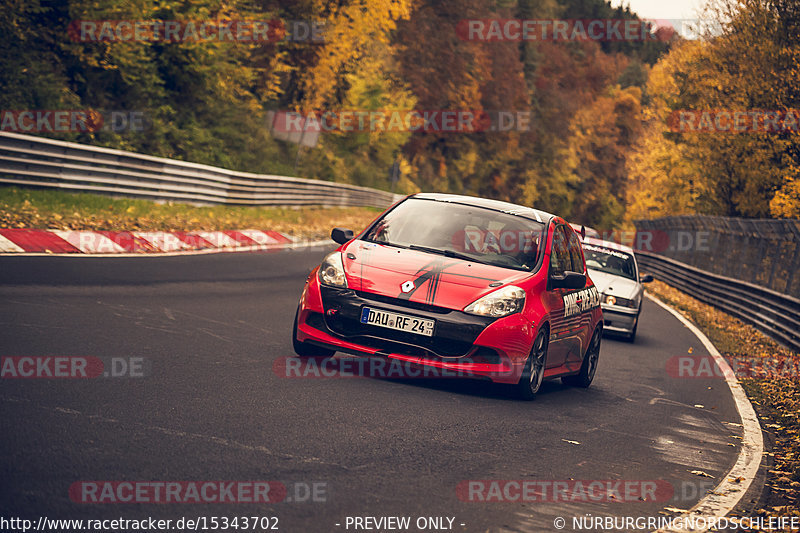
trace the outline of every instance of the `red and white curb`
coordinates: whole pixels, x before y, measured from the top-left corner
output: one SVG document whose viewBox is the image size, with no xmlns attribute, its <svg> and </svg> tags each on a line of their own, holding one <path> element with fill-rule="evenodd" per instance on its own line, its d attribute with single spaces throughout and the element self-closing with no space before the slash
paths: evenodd
<svg viewBox="0 0 800 533">
<path fill-rule="evenodd" d="M 303 247 L 330 243 L 327 241 L 303 241 L 274 231 L 244 230 L 184 232 L 180 231 L 158 232 L 69 231 L 29 229 L 0 229 L 0 254 L 95 255 L 113 256 L 172 255 L 191 253 L 202 253 L 254 251 Z"/>
</svg>

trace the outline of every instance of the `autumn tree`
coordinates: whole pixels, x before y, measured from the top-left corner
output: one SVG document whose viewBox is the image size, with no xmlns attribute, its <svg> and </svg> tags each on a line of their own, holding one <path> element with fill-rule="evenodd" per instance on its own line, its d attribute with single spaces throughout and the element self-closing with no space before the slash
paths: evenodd
<svg viewBox="0 0 800 533">
<path fill-rule="evenodd" d="M 797 109 L 800 104 L 800 49 L 798 45 L 798 12 L 795 2 L 758 0 L 722 0 L 710 6 L 707 15 L 720 23 L 702 39 L 680 44 L 654 68 L 647 88 L 652 99 L 648 112 L 650 119 L 645 136 L 630 160 L 631 198 L 630 217 L 688 212 L 746 217 L 799 216 L 798 185 L 800 154 L 797 128 L 766 132 L 758 128 L 746 132 L 724 131 L 716 127 L 700 130 L 670 126 L 669 117 L 686 110 L 701 112 L 763 112 L 784 113 Z M 680 198 L 684 203 L 675 206 L 675 198 Z"/>
</svg>

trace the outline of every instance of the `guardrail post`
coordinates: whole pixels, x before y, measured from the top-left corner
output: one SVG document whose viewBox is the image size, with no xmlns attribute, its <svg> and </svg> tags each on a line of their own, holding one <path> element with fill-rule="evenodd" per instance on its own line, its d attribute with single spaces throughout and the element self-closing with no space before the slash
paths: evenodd
<svg viewBox="0 0 800 533">
<path fill-rule="evenodd" d="M 800 242 L 794 241 L 794 245 L 795 251 L 793 259 L 789 268 L 787 277 L 786 282 L 786 286 L 784 292 L 787 294 L 792 294 L 792 289 L 793 279 L 800 262 Z"/>
<path fill-rule="evenodd" d="M 766 248 L 767 240 L 763 238 L 759 239 L 758 254 L 756 262 L 751 263 L 755 266 L 752 269 L 751 281 L 756 284 L 759 284 L 758 276 L 762 273 L 759 267 L 763 265 L 766 257 Z"/>
</svg>

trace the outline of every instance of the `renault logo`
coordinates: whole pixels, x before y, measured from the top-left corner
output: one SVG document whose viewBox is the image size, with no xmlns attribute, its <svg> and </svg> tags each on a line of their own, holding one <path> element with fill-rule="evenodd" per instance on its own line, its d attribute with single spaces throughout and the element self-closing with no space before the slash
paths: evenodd
<svg viewBox="0 0 800 533">
<path fill-rule="evenodd" d="M 403 293 L 408 293 L 412 291 L 415 287 L 415 285 L 413 281 L 406 281 L 401 285 L 401 289 Z"/>
</svg>

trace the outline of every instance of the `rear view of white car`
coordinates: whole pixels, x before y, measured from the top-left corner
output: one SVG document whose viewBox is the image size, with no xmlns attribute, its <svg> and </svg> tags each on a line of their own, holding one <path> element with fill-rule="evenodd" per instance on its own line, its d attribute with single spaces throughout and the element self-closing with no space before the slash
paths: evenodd
<svg viewBox="0 0 800 533">
<path fill-rule="evenodd" d="M 583 249 L 589 274 L 601 295 L 601 307 L 603 312 L 604 332 L 621 335 L 631 342 L 635 340 L 644 290 L 643 283 L 654 281 L 650 274 L 640 276 L 634 252 L 631 248 L 615 243 L 586 236 L 583 240 Z"/>
</svg>

